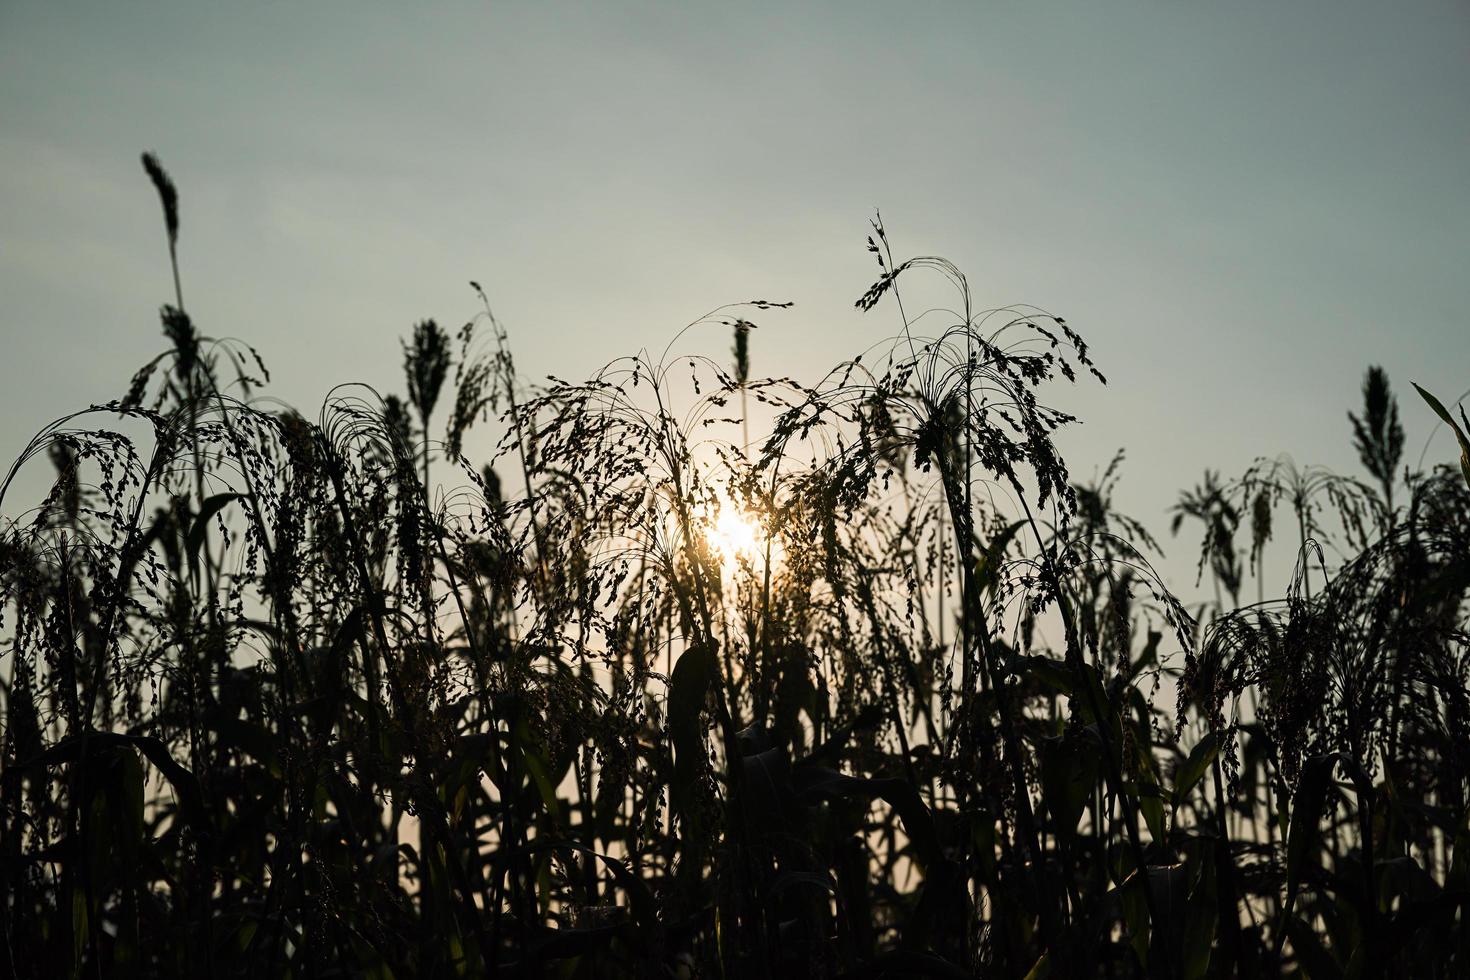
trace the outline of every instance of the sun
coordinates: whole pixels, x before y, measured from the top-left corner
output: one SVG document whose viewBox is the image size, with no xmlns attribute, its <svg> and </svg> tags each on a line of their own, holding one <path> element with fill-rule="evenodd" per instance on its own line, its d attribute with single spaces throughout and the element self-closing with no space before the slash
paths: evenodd
<svg viewBox="0 0 1470 980">
<path fill-rule="evenodd" d="M 741 561 L 756 562 L 761 556 L 761 532 L 755 520 L 734 507 L 723 507 L 715 521 L 711 524 L 707 533 L 711 546 L 720 552 L 727 562 L 735 563 Z"/>
</svg>

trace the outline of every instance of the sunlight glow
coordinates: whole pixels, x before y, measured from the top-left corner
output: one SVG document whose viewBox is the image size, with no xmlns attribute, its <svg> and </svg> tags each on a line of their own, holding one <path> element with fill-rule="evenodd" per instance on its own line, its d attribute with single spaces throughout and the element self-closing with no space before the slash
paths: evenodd
<svg viewBox="0 0 1470 980">
<path fill-rule="evenodd" d="M 755 563 L 760 560 L 762 551 L 762 534 L 756 520 L 733 507 L 721 508 L 718 518 L 711 525 L 708 531 L 709 543 L 729 562 L 745 561 Z"/>
</svg>

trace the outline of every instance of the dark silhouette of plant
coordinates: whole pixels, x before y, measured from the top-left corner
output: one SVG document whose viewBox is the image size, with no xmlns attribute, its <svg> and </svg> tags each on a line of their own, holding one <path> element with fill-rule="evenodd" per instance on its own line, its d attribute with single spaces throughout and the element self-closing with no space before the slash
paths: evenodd
<svg viewBox="0 0 1470 980">
<path fill-rule="evenodd" d="M 1391 393 L 1387 376 L 1381 367 L 1373 366 L 1366 372 L 1362 389 L 1364 408 L 1362 417 L 1349 413 L 1354 432 L 1354 446 L 1364 467 L 1378 482 L 1383 491 L 1384 504 L 1388 512 L 1393 512 L 1393 488 L 1397 478 L 1397 468 L 1403 453 L 1404 433 L 1399 421 L 1397 402 Z"/>
<path fill-rule="evenodd" d="M 1027 306 L 976 312 L 964 275 L 942 258 L 895 260 L 880 220 L 868 242 L 880 275 L 857 305 L 895 308 L 898 333 L 811 384 L 752 375 L 748 334 L 791 304 L 756 301 L 720 308 L 686 327 L 663 352 L 618 359 L 584 380 L 525 384 L 489 302 L 453 336 L 425 319 L 403 344 L 406 398 L 345 384 L 310 418 L 259 396 L 270 375 L 251 347 L 206 335 L 185 311 L 177 275 L 178 191 L 154 156 L 143 160 L 163 206 L 176 294 L 160 313 L 167 348 L 136 373 L 122 398 L 64 417 L 36 434 L 0 482 L 0 898 L 6 975 L 732 976 L 1462 976 L 1470 956 L 1467 797 L 1470 792 L 1470 484 L 1448 466 L 1411 470 L 1388 377 L 1372 367 L 1351 425 L 1372 484 L 1272 456 L 1233 478 L 1212 471 L 1173 508 L 1173 531 L 1197 521 L 1215 600 L 1187 611 L 1153 569 L 1159 543 L 1116 503 L 1122 453 L 1091 482 L 1074 479 L 1053 437 L 1074 418 L 1049 404 L 1085 372 L 1101 381 L 1085 341 L 1065 320 Z M 733 364 L 674 350 L 711 329 L 734 334 Z M 953 310 L 905 306 L 931 274 L 953 294 Z M 50 487 L 29 510 L 14 501 L 46 465 Z M 1466 447 L 1461 420 L 1420 390 Z M 429 435 L 446 405 L 442 443 Z"/>
</svg>

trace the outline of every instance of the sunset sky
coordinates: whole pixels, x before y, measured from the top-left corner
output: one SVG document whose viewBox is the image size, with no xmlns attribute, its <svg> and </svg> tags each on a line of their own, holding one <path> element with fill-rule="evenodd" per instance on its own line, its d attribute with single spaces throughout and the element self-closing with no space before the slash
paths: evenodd
<svg viewBox="0 0 1470 980">
<path fill-rule="evenodd" d="M 1208 465 L 1236 473 L 1257 455 L 1281 452 L 1355 472 L 1347 421 L 1365 365 L 1383 363 L 1398 389 L 1412 463 L 1432 431 L 1410 379 L 1454 400 L 1470 383 L 1470 5 L 1450 2 L 797 4 L 627 6 L 479 3 L 7 3 L 0 7 L 0 288 L 4 350 L 0 453 L 8 462 L 43 423 L 82 404 L 120 396 L 133 369 L 162 347 L 155 310 L 172 295 L 158 203 L 137 162 L 140 150 L 156 150 L 181 188 L 184 297 L 204 333 L 249 339 L 275 371 L 274 394 L 312 414 L 330 385 L 353 380 L 400 389 L 398 337 L 424 316 L 455 328 L 478 309 L 467 281 L 481 282 L 511 334 L 524 376 L 581 377 L 620 353 L 661 348 L 682 325 L 724 302 L 753 298 L 796 301 L 794 310 L 760 314 L 753 369 L 809 379 L 898 329 L 891 306 L 863 315 L 852 307 L 876 271 L 862 244 L 877 207 L 900 254 L 944 254 L 968 273 L 979 307 L 1028 302 L 1063 315 L 1087 337 L 1110 384 L 1057 391 L 1051 401 L 1087 420 L 1065 443 L 1080 478 L 1125 447 L 1124 503 L 1162 536 L 1167 504 Z M 730 338 L 713 330 L 684 346 L 724 358 Z M 1193 541 L 1173 545 L 1175 569 L 1189 570 Z M 1429 457 L 1451 459 L 1452 438 L 1441 429 Z"/>
</svg>

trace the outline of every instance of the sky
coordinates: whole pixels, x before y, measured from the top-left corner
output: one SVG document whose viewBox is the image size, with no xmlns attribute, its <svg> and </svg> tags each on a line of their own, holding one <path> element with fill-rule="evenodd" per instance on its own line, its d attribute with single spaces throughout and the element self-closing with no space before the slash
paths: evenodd
<svg viewBox="0 0 1470 980">
<path fill-rule="evenodd" d="M 877 269 L 862 245 L 879 207 L 898 255 L 944 254 L 968 274 L 977 307 L 1031 303 L 1063 316 L 1086 337 L 1109 383 L 1054 391 L 1048 401 L 1085 419 L 1062 443 L 1080 479 L 1127 450 L 1120 502 L 1159 533 L 1175 496 L 1208 466 L 1230 473 L 1277 452 L 1357 473 L 1348 420 L 1365 366 L 1382 363 L 1399 391 L 1412 462 L 1434 429 L 1409 380 L 1454 400 L 1470 383 L 1470 3 L 1409 2 L 665 4 L 44 2 L 0 0 L 0 458 L 13 459 L 36 429 L 68 410 L 121 395 L 134 369 L 163 347 L 156 311 L 172 292 L 158 203 L 137 162 L 140 150 L 156 150 L 182 192 L 180 250 L 186 305 L 205 334 L 248 339 L 273 368 L 272 392 L 312 416 L 329 387 L 350 380 L 401 390 L 398 338 L 425 316 L 455 328 L 478 311 L 468 281 L 480 281 L 511 335 L 523 376 L 583 377 L 616 355 L 661 348 L 685 324 L 727 301 L 794 300 L 793 310 L 761 313 L 751 347 L 754 371 L 810 379 L 899 329 L 893 308 L 853 309 Z M 681 346 L 724 358 L 730 337 L 711 329 Z M 1172 578 L 1192 571 L 1193 544 L 1166 540 Z M 1452 437 L 1440 428 L 1428 457 L 1452 459 Z"/>
</svg>

